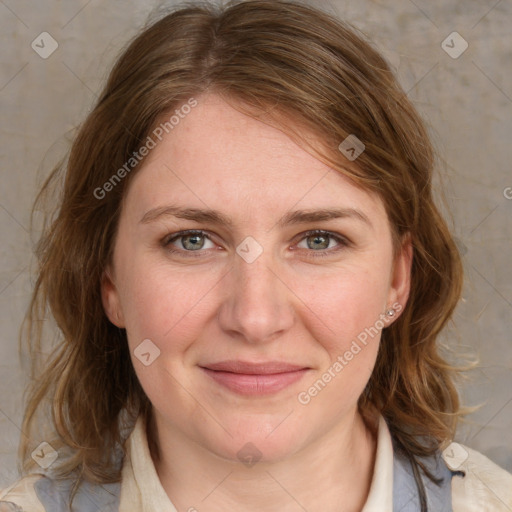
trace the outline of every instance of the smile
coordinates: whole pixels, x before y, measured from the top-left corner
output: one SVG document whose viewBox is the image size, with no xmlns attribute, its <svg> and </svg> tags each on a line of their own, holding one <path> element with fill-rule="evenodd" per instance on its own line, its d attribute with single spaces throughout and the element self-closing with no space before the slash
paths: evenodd
<svg viewBox="0 0 512 512">
<path fill-rule="evenodd" d="M 253 363 L 248 363 L 240 361 L 225 361 L 219 363 L 209 364 L 206 366 L 200 366 L 201 370 L 205 373 L 218 384 L 236 393 L 247 396 L 266 395 L 276 393 L 286 388 L 301 379 L 311 368 L 279 362 Z"/>
</svg>

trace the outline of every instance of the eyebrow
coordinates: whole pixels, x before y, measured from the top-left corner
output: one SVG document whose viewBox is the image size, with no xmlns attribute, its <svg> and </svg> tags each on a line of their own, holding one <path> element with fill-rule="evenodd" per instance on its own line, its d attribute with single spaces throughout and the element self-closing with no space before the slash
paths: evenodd
<svg viewBox="0 0 512 512">
<path fill-rule="evenodd" d="M 171 216 L 200 223 L 205 223 L 221 225 L 232 227 L 234 226 L 233 220 L 216 210 L 207 209 L 187 208 L 172 206 L 162 206 L 150 210 L 145 213 L 139 222 L 145 224 L 150 223 L 160 218 Z M 314 209 L 293 211 L 286 214 L 278 221 L 277 225 L 281 227 L 289 225 L 303 224 L 330 220 L 344 218 L 351 218 L 366 223 L 370 228 L 374 228 L 368 217 L 361 210 L 354 208 L 325 208 L 323 209 Z"/>
</svg>

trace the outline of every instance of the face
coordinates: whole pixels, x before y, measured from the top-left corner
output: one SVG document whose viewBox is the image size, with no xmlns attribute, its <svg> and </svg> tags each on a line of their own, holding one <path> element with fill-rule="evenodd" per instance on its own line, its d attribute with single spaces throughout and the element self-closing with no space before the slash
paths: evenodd
<svg viewBox="0 0 512 512">
<path fill-rule="evenodd" d="M 265 460 L 277 460 L 308 446 L 336 427 L 357 410 L 357 402 L 374 368 L 382 328 L 392 322 L 383 315 L 394 303 L 397 314 L 408 298 L 411 253 L 409 245 L 393 260 L 391 231 L 381 199 L 359 188 L 292 142 L 283 132 L 243 114 L 213 94 L 198 97 L 198 104 L 153 148 L 128 188 L 120 218 L 112 265 L 102 285 L 104 309 L 112 322 L 126 329 L 132 361 L 141 385 L 152 403 L 155 420 L 160 427 L 177 433 L 222 457 L 235 460 L 240 449 L 249 441 L 257 447 Z M 338 210 L 338 216 L 321 219 L 318 210 Z"/>
</svg>

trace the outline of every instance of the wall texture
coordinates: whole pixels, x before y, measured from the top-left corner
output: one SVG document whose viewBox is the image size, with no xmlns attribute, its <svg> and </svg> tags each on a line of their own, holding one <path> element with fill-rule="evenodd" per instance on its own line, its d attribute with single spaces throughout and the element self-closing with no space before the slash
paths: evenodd
<svg viewBox="0 0 512 512">
<path fill-rule="evenodd" d="M 504 0 L 386 0 L 339 0 L 310 2 L 353 23 L 371 37 L 395 68 L 405 90 L 431 126 L 433 138 L 441 156 L 439 185 L 446 197 L 445 211 L 453 217 L 452 225 L 464 256 L 466 279 L 464 298 L 456 311 L 454 327 L 445 333 L 444 342 L 456 350 L 474 353 L 480 357 L 480 368 L 471 372 L 460 390 L 465 404 L 482 406 L 460 427 L 457 440 L 481 451 L 512 472 L 512 175 L 511 171 L 512 95 L 512 2 Z M 67 132 L 83 119 L 103 82 L 112 60 L 157 4 L 149 0 L 45 0 L 38 2 L 23 0 L 0 0 L 1 58 L 0 66 L 1 146 L 0 231 L 0 313 L 2 321 L 0 336 L 0 488 L 16 478 L 16 448 L 20 436 L 25 368 L 21 367 L 17 346 L 18 332 L 35 280 L 31 277 L 33 237 L 29 233 L 30 208 L 40 181 L 67 148 Z"/>
</svg>

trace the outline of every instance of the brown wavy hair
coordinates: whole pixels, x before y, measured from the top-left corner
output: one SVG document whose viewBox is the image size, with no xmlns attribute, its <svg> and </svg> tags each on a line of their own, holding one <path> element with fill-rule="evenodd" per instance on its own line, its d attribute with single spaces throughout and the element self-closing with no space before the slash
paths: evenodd
<svg viewBox="0 0 512 512">
<path fill-rule="evenodd" d="M 384 330 L 374 371 L 359 402 L 361 412 L 377 409 L 386 419 L 393 438 L 417 466 L 422 456 L 429 456 L 453 438 L 460 409 L 454 382 L 457 372 L 440 353 L 437 337 L 451 317 L 461 293 L 463 271 L 457 247 L 431 193 L 435 156 L 426 128 L 386 62 L 361 33 L 348 24 L 301 2 L 253 0 L 218 6 L 207 3 L 182 5 L 147 24 L 118 58 L 92 111 L 78 130 L 67 159 L 53 171 L 38 195 L 34 209 L 58 187 L 57 210 L 47 218 L 37 247 L 38 277 L 24 324 L 33 362 L 31 387 L 22 431 L 32 433 L 39 411 L 45 409 L 54 441 L 70 455 L 55 462 L 55 475 L 78 474 L 81 479 L 103 483 L 119 481 L 120 469 L 112 456 L 124 441 L 130 418 L 150 414 L 151 406 L 135 375 L 127 345 L 126 332 L 110 323 L 102 307 L 100 284 L 111 257 L 124 194 L 140 163 L 99 200 L 96 192 L 140 148 L 159 121 L 192 98 L 213 91 L 235 104 L 241 111 L 279 127 L 324 162 L 382 198 L 392 227 L 395 252 L 407 236 L 413 243 L 410 297 L 401 316 Z M 43 326 L 48 310 L 58 326 L 59 339 L 49 357 L 42 358 Z M 365 143 L 365 150 L 351 166 L 338 149 L 339 144 L 352 133 Z M 30 443 L 26 437 L 20 445 L 21 459 L 29 462 Z"/>
</svg>

